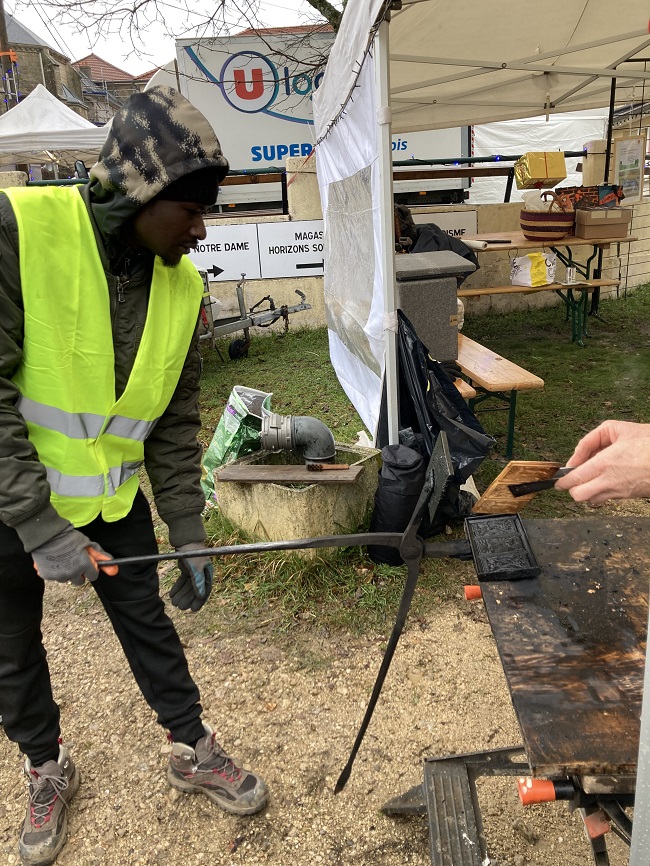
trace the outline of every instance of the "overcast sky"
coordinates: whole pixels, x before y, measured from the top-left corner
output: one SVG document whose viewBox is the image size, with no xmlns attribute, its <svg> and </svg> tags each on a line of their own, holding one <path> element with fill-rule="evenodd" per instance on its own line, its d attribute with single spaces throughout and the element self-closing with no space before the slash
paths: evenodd
<svg viewBox="0 0 650 866">
<path fill-rule="evenodd" d="M 20 0 L 5 0 L 6 10 L 51 46 L 73 60 L 78 60 L 91 53 L 134 75 L 145 73 L 159 65 L 163 65 L 173 59 L 175 53 L 173 36 L 169 35 L 162 26 L 152 25 L 145 31 L 140 56 L 117 35 L 97 37 L 90 42 L 88 37 L 52 18 L 53 10 L 33 2 L 28 5 Z M 307 23 L 306 12 L 313 21 L 314 11 L 304 0 L 274 0 L 270 2 L 262 1 L 262 23 L 266 26 L 289 26 Z M 172 13 L 167 13 L 167 29 L 172 29 L 177 38 L 194 35 L 183 30 L 183 18 L 179 15 L 175 25 Z M 234 25 L 232 32 L 243 29 L 246 25 Z"/>
</svg>

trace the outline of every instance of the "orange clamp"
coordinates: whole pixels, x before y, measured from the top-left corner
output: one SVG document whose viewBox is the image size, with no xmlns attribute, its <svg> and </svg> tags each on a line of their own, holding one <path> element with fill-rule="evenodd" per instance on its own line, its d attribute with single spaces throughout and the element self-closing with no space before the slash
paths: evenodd
<svg viewBox="0 0 650 866">
<path fill-rule="evenodd" d="M 602 810 L 598 810 L 583 817 L 586 832 L 590 839 L 596 839 L 611 831 L 611 826 L 610 821 Z"/>
<path fill-rule="evenodd" d="M 556 795 L 554 783 L 550 780 L 542 780 L 520 777 L 517 782 L 519 796 L 523 806 L 547 802 L 552 802 L 556 800 Z"/>
</svg>

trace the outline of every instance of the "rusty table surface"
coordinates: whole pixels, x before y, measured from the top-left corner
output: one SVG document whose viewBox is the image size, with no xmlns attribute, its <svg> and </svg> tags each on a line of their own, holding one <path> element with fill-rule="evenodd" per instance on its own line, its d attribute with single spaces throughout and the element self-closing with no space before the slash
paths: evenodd
<svg viewBox="0 0 650 866">
<path fill-rule="evenodd" d="M 574 775 L 588 779 L 584 789 L 602 790 L 598 785 L 618 784 L 621 790 L 632 789 L 637 760 L 644 670 L 650 571 L 650 518 L 617 517 L 568 520 L 527 520 L 523 523 L 542 571 L 538 578 L 482 583 L 483 596 L 533 775 L 543 777 Z"/>
</svg>

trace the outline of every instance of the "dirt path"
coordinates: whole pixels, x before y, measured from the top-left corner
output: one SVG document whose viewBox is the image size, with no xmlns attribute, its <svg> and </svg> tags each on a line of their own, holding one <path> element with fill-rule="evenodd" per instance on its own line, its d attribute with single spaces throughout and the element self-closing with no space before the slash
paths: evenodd
<svg viewBox="0 0 650 866">
<path fill-rule="evenodd" d="M 265 777 L 273 791 L 270 806 L 259 815 L 242 820 L 228 816 L 202 797 L 187 797 L 169 788 L 164 777 L 167 747 L 162 732 L 139 695 L 105 615 L 90 588 L 47 586 L 45 637 L 65 734 L 82 773 L 82 786 L 70 813 L 69 840 L 57 862 L 61 866 L 211 866 L 273 864 L 284 866 L 395 866 L 406 863 L 430 866 L 427 827 L 423 819 L 386 817 L 379 810 L 386 801 L 421 783 L 423 757 L 519 744 L 520 737 L 491 632 L 481 604 L 453 601 L 433 612 L 426 622 L 411 621 L 402 638 L 379 704 L 346 789 L 335 798 L 332 787 L 346 761 L 382 656 L 386 634 L 332 635 L 303 625 L 280 642 L 271 631 L 233 624 L 232 633 L 199 639 L 192 617 L 169 608 L 186 645 L 190 664 L 202 691 L 205 715 L 226 747 Z M 562 804 L 521 809 L 514 780 L 502 779 L 481 783 L 480 799 L 494 866 L 584 866 L 591 862 L 581 824 Z M 18 864 L 16 841 L 25 803 L 17 748 L 6 740 L 0 755 L 0 862 Z M 615 838 L 609 842 L 612 866 L 626 865 L 629 850 Z"/>
</svg>

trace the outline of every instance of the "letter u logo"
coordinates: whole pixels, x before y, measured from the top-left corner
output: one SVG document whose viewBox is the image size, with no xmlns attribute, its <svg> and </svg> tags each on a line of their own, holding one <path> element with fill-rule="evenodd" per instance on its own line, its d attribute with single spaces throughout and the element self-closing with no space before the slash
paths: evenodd
<svg viewBox="0 0 650 866">
<path fill-rule="evenodd" d="M 264 92 L 264 85 L 263 70 L 257 67 L 250 70 L 251 76 L 251 83 L 247 82 L 246 77 L 245 70 L 240 68 L 233 70 L 235 91 L 236 95 L 241 99 L 253 100 L 261 97 Z"/>
</svg>

